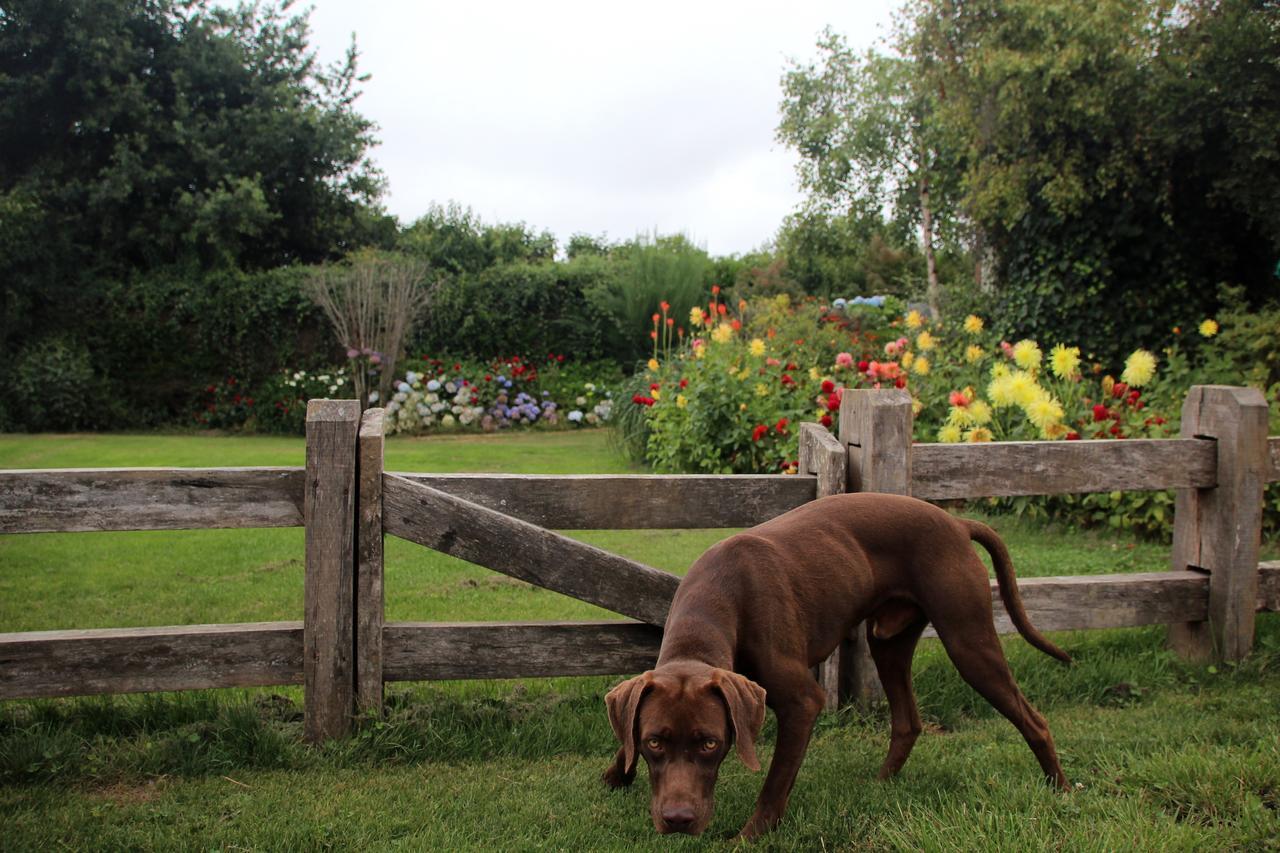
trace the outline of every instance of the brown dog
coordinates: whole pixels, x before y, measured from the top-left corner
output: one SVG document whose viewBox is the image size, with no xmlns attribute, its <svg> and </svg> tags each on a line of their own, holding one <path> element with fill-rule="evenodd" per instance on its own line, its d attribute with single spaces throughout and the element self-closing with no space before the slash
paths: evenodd
<svg viewBox="0 0 1280 853">
<path fill-rule="evenodd" d="M 656 668 L 618 685 L 605 697 L 610 721 L 621 745 L 603 780 L 612 788 L 631 784 L 638 754 L 646 758 L 652 786 L 651 815 L 657 831 L 700 834 L 712 819 L 715 777 L 731 743 L 750 770 L 760 769 L 754 748 L 767 704 L 777 715 L 778 731 L 773 759 L 754 812 L 740 833 L 747 839 L 768 831 L 781 819 L 825 696 L 811 672 L 860 621 L 867 620 L 870 650 L 891 709 L 891 744 L 878 777 L 892 777 L 904 764 L 922 727 L 909 677 L 911 660 L 920 634 L 931 621 L 961 676 L 1019 729 L 1048 777 L 1061 788 L 1067 785 L 1045 719 L 1024 699 L 1010 671 L 995 631 L 987 571 L 969 543 L 976 540 L 991 554 L 1002 599 L 1016 628 L 1033 646 L 1061 660 L 1071 659 L 1030 625 L 1019 596 L 1008 551 L 993 530 L 913 498 L 873 493 L 836 495 L 814 501 L 715 545 L 697 560 L 679 586 L 671 606 Z"/>
</svg>

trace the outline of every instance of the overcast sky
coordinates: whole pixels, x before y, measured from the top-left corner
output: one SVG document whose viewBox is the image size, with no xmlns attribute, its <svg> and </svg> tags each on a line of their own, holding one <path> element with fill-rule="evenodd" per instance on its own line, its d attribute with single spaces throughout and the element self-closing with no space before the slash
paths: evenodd
<svg viewBox="0 0 1280 853">
<path fill-rule="evenodd" d="M 325 62 L 338 60 L 355 32 L 362 71 L 371 74 L 356 107 L 380 127 L 374 158 L 388 179 L 387 208 L 405 224 L 422 215 L 431 203 L 460 202 L 489 222 L 520 222 L 556 233 L 562 246 L 577 231 L 624 240 L 644 231 L 684 232 L 715 254 L 743 253 L 768 242 L 798 201 L 792 153 L 774 141 L 782 74 L 788 58 L 811 59 L 820 29 L 829 24 L 856 46 L 870 46 L 886 33 L 895 3 L 888 0 L 795 0 L 789 3 L 650 0 L 641 4 L 557 0 L 465 3 L 429 0 L 314 0 L 312 42 Z"/>
</svg>

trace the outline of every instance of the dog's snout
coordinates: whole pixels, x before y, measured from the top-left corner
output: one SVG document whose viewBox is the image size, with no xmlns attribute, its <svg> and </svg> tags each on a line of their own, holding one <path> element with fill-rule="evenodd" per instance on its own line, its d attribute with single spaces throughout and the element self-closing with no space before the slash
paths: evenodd
<svg viewBox="0 0 1280 853">
<path fill-rule="evenodd" d="M 664 823 L 670 832 L 688 832 L 691 828 L 696 817 L 694 809 L 689 805 L 664 806 L 661 813 Z"/>
</svg>

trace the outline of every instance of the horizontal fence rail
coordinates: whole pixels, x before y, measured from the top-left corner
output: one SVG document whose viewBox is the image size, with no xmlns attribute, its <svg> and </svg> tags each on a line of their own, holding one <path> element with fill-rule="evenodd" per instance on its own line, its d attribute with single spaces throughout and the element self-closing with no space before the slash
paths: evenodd
<svg viewBox="0 0 1280 853">
<path fill-rule="evenodd" d="M 1214 441 L 1195 439 L 1138 439 L 1047 442 L 1002 442 L 963 444 L 918 444 L 911 447 L 911 494 L 924 500 L 938 500 L 1002 496 L 1036 495 L 1183 488 L 1212 488 L 1216 483 L 1217 450 Z"/>
<path fill-rule="evenodd" d="M 754 526 L 815 499 L 817 481 L 813 476 L 785 475 L 559 475 L 431 474 L 397 472 L 397 476 L 431 487 L 538 526 L 555 530 L 624 529 L 733 528 Z"/>
<path fill-rule="evenodd" d="M 303 526 L 303 467 L 251 467 L 239 468 L 40 469 L 0 471 L 0 533 L 16 533 L 290 527 Z"/>
<path fill-rule="evenodd" d="M 661 629 L 634 621 L 603 621 L 599 622 L 521 623 L 388 623 L 383 632 L 384 663 L 383 676 L 385 681 L 512 678 L 626 674 L 652 668 L 661 640 Z"/>
<path fill-rule="evenodd" d="M 302 684 L 303 626 L 302 621 L 136 628 L 48 631 L 0 634 L 0 699 L 8 699 L 236 687 Z"/>
</svg>

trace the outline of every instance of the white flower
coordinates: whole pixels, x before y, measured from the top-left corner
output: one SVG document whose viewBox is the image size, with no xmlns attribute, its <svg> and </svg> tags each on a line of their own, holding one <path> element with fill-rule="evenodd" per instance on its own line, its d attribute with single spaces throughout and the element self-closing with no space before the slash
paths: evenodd
<svg viewBox="0 0 1280 853">
<path fill-rule="evenodd" d="M 455 417 L 451 414 L 445 414 L 441 419 L 442 425 L 449 426 L 453 425 L 455 422 Z"/>
<path fill-rule="evenodd" d="M 371 403 L 375 403 L 379 401 L 380 397 L 378 390 L 374 390 L 369 393 L 368 401 Z"/>
<path fill-rule="evenodd" d="M 339 376 L 336 381 L 336 384 L 339 386 L 343 385 L 346 381 L 344 377 Z"/>
<path fill-rule="evenodd" d="M 599 416 L 594 412 L 586 414 L 585 418 L 586 422 L 592 424 L 597 424 L 600 420 Z"/>
<path fill-rule="evenodd" d="M 392 414 L 396 412 L 400 409 L 400 404 L 394 400 L 387 405 L 386 410 L 387 414 Z"/>
<path fill-rule="evenodd" d="M 430 410 L 425 404 L 419 403 L 417 409 L 418 414 L 424 416 L 430 414 Z"/>
<path fill-rule="evenodd" d="M 579 406 L 585 406 L 587 402 L 586 397 L 580 396 L 575 399 L 575 404 Z"/>
<path fill-rule="evenodd" d="M 569 412 L 567 416 L 568 420 L 576 423 L 582 421 L 584 415 L 582 411 L 576 409 Z"/>
<path fill-rule="evenodd" d="M 407 399 L 407 394 L 402 392 L 394 395 L 393 400 L 398 403 L 404 403 Z"/>
<path fill-rule="evenodd" d="M 316 377 L 318 381 L 322 382 L 327 383 L 331 381 L 331 377 L 325 373 L 324 375 L 320 375 Z"/>
<path fill-rule="evenodd" d="M 432 392 L 438 391 L 440 389 L 441 385 L 438 380 L 432 379 L 427 384 L 427 389 Z"/>
<path fill-rule="evenodd" d="M 595 383 L 588 382 L 584 384 L 584 387 L 587 391 L 594 392 L 596 389 Z"/>
<path fill-rule="evenodd" d="M 408 371 L 406 374 L 405 381 L 412 385 L 418 382 L 420 377 L 413 371 Z"/>
<path fill-rule="evenodd" d="M 403 393 L 409 393 L 412 389 L 408 383 L 404 382 L 400 382 L 397 386 L 397 390 Z"/>
</svg>

